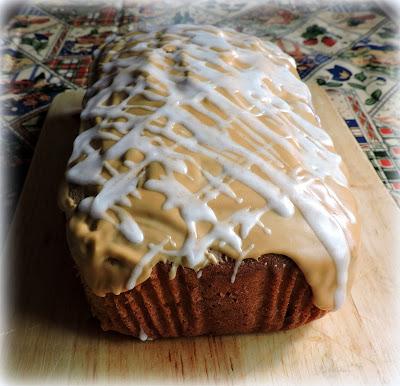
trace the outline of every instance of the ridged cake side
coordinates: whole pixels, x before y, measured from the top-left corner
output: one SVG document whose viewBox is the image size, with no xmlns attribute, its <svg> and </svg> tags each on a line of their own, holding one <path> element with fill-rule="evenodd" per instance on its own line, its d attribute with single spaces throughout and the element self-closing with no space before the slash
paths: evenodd
<svg viewBox="0 0 400 386">
<path fill-rule="evenodd" d="M 180 266 L 174 279 L 169 279 L 170 264 L 158 263 L 152 271 L 150 278 L 133 289 L 117 295 L 109 293 L 104 297 L 97 296 L 86 287 L 86 292 L 93 314 L 99 319 L 103 330 L 111 330 L 143 339 L 153 339 L 168 337 L 233 334 L 284 330 L 298 327 L 323 316 L 326 312 L 313 305 L 311 289 L 301 271 L 291 259 L 282 255 L 268 254 L 257 259 L 244 259 L 232 284 L 232 280 L 236 261 L 228 259 L 219 264 L 206 266 L 199 278 L 194 270 Z"/>
</svg>

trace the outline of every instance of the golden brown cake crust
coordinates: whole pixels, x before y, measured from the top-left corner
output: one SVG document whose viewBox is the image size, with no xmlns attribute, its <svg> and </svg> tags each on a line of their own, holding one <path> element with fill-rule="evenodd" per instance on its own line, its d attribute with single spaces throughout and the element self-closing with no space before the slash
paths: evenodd
<svg viewBox="0 0 400 386">
<path fill-rule="evenodd" d="M 236 261 L 228 259 L 219 264 L 206 266 L 199 278 L 194 270 L 180 266 L 174 279 L 169 278 L 170 264 L 158 263 L 147 280 L 134 288 L 119 295 L 108 294 L 104 297 L 95 296 L 86 286 L 86 292 L 94 315 L 100 320 L 103 330 L 113 330 L 121 333 L 138 337 L 154 339 L 166 337 L 231 334 L 273 331 L 295 328 L 323 316 L 326 312 L 313 305 L 311 289 L 301 271 L 291 259 L 283 255 L 267 254 L 257 260 L 245 258 L 239 268 L 234 283 L 230 283 Z"/>
</svg>

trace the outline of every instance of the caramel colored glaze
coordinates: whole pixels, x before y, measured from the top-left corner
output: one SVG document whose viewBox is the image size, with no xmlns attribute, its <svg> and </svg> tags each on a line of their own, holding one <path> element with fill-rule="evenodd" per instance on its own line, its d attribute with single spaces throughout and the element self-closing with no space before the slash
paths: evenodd
<svg viewBox="0 0 400 386">
<path fill-rule="evenodd" d="M 161 180 L 169 174 L 160 162 L 153 162 L 137 173 L 135 194 L 127 194 L 100 216 L 82 208 L 81 202 L 85 198 L 99 196 L 104 189 L 104 184 L 118 174 L 128 173 L 131 165 L 140 164 L 146 156 L 132 146 L 120 156 L 107 160 L 108 166 L 101 169 L 102 183 L 84 183 L 77 177 L 68 179 L 69 172 L 81 167 L 88 155 L 83 152 L 76 158 L 71 160 L 67 173 L 67 181 L 62 194 L 62 206 L 68 217 L 67 234 L 72 253 L 86 284 L 95 295 L 115 299 L 111 294 L 117 295 L 130 290 L 150 277 L 152 271 L 159 262 L 171 263 L 174 268 L 182 266 L 198 271 L 212 264 L 220 264 L 222 255 L 235 259 L 256 259 L 267 254 L 287 255 L 299 266 L 312 290 L 314 304 L 321 309 L 328 310 L 335 308 L 335 295 L 338 288 L 338 266 L 305 215 L 296 204 L 290 216 L 283 216 L 261 195 L 242 180 L 228 177 L 223 180 L 234 194 L 220 193 L 205 203 L 221 222 L 241 209 L 261 210 L 262 214 L 246 236 L 241 235 L 240 224 L 231 229 L 241 238 L 241 250 L 217 239 L 210 244 L 202 259 L 193 262 L 184 255 L 168 253 L 183 248 L 189 236 L 187 221 L 178 206 L 165 209 L 168 194 L 147 187 L 148 181 Z M 179 106 L 202 125 L 218 130 L 217 117 L 229 123 L 228 133 L 234 142 L 258 156 L 272 167 L 299 181 L 308 181 L 304 187 L 308 195 L 327 211 L 344 234 L 350 256 L 349 273 L 357 253 L 360 233 L 355 202 L 346 183 L 328 174 L 321 178 L 310 175 L 301 158 L 310 150 L 303 149 L 296 139 L 290 137 L 285 127 L 301 126 L 283 111 L 273 116 L 264 115 L 239 92 L 234 96 L 222 88 L 214 87 L 213 92 L 233 101 L 237 110 L 252 111 L 259 121 L 290 145 L 296 152 L 288 151 L 285 146 L 264 136 L 265 150 L 255 149 L 248 136 L 253 128 L 231 120 L 230 111 L 224 111 L 206 96 L 201 102 L 202 108 L 190 103 Z M 147 39 L 140 33 L 133 33 L 117 40 L 106 43 L 99 52 L 93 71 L 96 84 L 89 90 L 85 99 L 86 110 L 91 101 L 104 89 L 109 87 L 116 74 L 112 66 L 105 71 L 103 66 L 111 63 L 117 57 L 127 59 L 144 55 L 145 60 L 166 73 L 175 71 L 173 60 L 168 56 L 164 62 L 157 61 L 146 51 L 128 51 Z M 161 147 L 168 148 L 172 146 L 175 152 L 190 157 L 186 173 L 170 172 L 175 182 L 187 189 L 190 193 L 210 191 L 210 185 L 204 171 L 216 177 L 223 171 L 218 158 L 183 147 L 161 133 L 147 131 L 142 135 L 157 139 Z M 307 88 L 302 97 L 295 89 L 292 93 L 276 84 L 273 71 L 268 71 L 267 62 L 264 70 L 266 87 L 289 105 L 294 113 L 306 122 L 319 127 L 319 120 L 313 110 Z M 107 120 L 94 114 L 84 116 L 81 133 L 85 133 L 95 124 L 102 124 L 102 132 L 109 133 L 109 138 L 92 140 L 90 146 L 104 154 L 120 142 L 127 135 L 116 129 L 117 123 L 126 125 L 126 118 L 118 117 Z M 150 100 L 141 92 L 129 99 L 124 92 L 113 89 L 105 105 L 115 106 L 129 100 L 123 111 L 135 117 L 151 115 L 163 106 L 162 102 Z M 264 47 L 259 39 L 251 38 L 250 50 L 263 53 L 277 65 L 285 69 L 298 79 L 294 61 L 276 47 Z M 176 32 L 157 32 L 150 40 L 167 52 L 176 50 L 177 42 L 184 45 L 186 36 Z M 136 222 L 143 235 L 142 242 L 131 242 L 118 226 L 121 222 L 120 209 Z M 139 68 L 132 77 L 143 77 L 154 93 L 168 99 L 168 88 L 158 79 L 144 69 Z M 240 157 L 225 152 L 224 156 L 239 164 L 246 164 L 247 170 L 266 182 L 272 177 L 256 165 L 247 165 L 245 156 Z M 222 61 L 237 70 L 248 65 L 242 59 L 222 50 L 220 54 Z M 204 239 L 215 226 L 208 221 L 201 220 L 195 223 L 197 240 Z M 194 138 L 194 134 L 183 125 L 178 123 L 171 129 L 183 137 Z M 165 128 L 168 120 L 163 117 L 151 121 L 152 127 Z M 167 336 L 173 336 L 183 323 L 177 319 Z M 332 143 L 323 143 L 323 148 L 328 154 L 334 154 Z M 185 74 L 186 79 L 200 78 L 189 69 Z M 345 167 L 341 161 L 338 170 L 347 177 Z M 238 33 L 225 30 L 225 35 L 234 38 Z M 121 317 L 130 311 L 117 307 Z M 156 246 L 155 253 L 149 256 L 150 245 Z M 183 25 L 182 30 L 196 28 Z M 184 48 L 181 60 L 186 60 Z M 281 189 L 279 199 L 285 196 Z M 153 111 L 145 110 L 150 105 Z M 132 331 L 138 326 L 129 326 Z M 220 68 L 221 73 L 227 70 Z"/>
</svg>

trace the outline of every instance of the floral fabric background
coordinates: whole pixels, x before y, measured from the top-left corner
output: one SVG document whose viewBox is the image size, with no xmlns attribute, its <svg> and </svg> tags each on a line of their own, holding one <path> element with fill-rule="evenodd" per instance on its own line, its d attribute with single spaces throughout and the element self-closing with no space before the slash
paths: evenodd
<svg viewBox="0 0 400 386">
<path fill-rule="evenodd" d="M 53 98 L 65 90 L 86 87 L 92 52 L 111 34 L 123 34 L 141 23 L 155 24 L 196 23 L 230 27 L 274 42 L 295 58 L 301 78 L 313 80 L 326 89 L 348 127 L 396 201 L 400 206 L 400 88 L 398 80 L 400 64 L 397 24 L 375 3 L 346 4 L 311 2 L 298 6 L 292 1 L 199 0 L 194 2 L 138 1 L 111 6 L 112 2 L 102 2 L 85 6 L 85 2 L 47 1 L 36 1 L 19 9 L 4 27 L 0 42 L 2 69 L 0 81 L 2 110 L 0 136 L 3 148 L 0 163 L 12 178 L 5 188 L 2 199 L 11 215 L 16 205 L 47 110 Z"/>
</svg>

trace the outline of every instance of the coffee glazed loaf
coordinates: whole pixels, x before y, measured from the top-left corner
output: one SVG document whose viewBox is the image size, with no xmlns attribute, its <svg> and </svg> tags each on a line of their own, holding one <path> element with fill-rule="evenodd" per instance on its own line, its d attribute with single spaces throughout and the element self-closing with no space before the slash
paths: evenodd
<svg viewBox="0 0 400 386">
<path fill-rule="evenodd" d="M 104 330 L 113 330 L 145 339 L 150 338 L 273 331 L 300 326 L 340 306 L 345 299 L 349 272 L 357 254 L 359 234 L 355 201 L 349 190 L 345 168 L 314 111 L 308 87 L 299 80 L 293 59 L 272 44 L 231 30 L 208 26 L 177 25 L 150 31 L 136 31 L 108 42 L 97 52 L 91 85 L 86 94 L 82 114 L 81 132 L 75 141 L 61 195 L 61 205 L 67 216 L 67 235 L 71 251 L 82 278 L 93 314 L 99 319 Z"/>
</svg>

